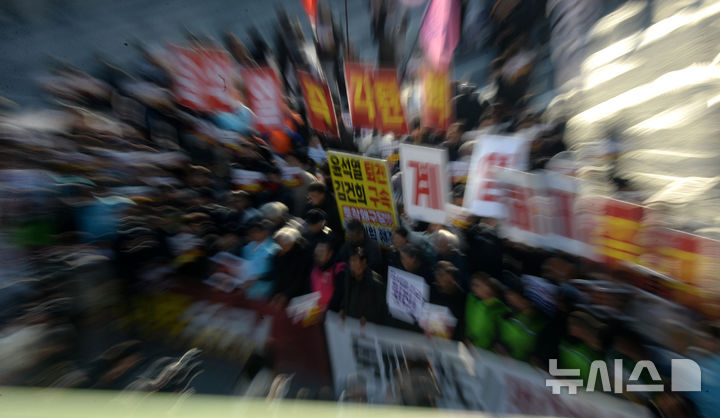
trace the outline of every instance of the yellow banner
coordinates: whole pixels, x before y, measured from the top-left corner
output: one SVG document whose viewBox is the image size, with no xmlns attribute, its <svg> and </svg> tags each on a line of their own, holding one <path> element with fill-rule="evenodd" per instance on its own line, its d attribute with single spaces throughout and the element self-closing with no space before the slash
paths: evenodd
<svg viewBox="0 0 720 418">
<path fill-rule="evenodd" d="M 394 203 L 388 170 L 386 161 L 349 154 L 331 151 L 327 154 L 334 192 L 340 216 L 344 222 L 355 219 L 361 221 L 370 237 L 385 245 L 390 245 L 393 228 L 397 225 Z"/>
</svg>

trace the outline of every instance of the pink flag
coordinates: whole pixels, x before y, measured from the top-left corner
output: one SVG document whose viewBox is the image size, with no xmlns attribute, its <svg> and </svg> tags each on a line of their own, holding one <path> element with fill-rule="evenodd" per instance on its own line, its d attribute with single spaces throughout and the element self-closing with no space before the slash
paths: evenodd
<svg viewBox="0 0 720 418">
<path fill-rule="evenodd" d="M 460 17 L 459 0 L 431 0 L 426 16 L 420 31 L 420 41 L 425 53 L 427 60 L 438 70 L 444 70 L 448 68 L 452 58 L 454 50 L 459 41 L 460 33 Z"/>
</svg>

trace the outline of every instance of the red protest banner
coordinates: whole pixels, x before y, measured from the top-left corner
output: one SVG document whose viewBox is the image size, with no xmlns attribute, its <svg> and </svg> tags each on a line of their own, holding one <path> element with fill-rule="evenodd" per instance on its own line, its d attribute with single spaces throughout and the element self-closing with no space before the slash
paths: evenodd
<svg viewBox="0 0 720 418">
<path fill-rule="evenodd" d="M 214 113 L 224 111 L 232 111 L 234 102 L 238 100 L 239 95 L 233 83 L 238 74 L 233 62 L 224 51 L 200 48 L 189 48 L 171 45 L 166 58 L 172 80 L 172 88 L 180 104 L 198 111 Z"/>
<path fill-rule="evenodd" d="M 452 116 L 451 99 L 449 77 L 449 70 L 434 70 L 430 68 L 424 68 L 421 73 L 422 79 L 422 96 L 423 94 L 421 119 L 422 125 L 443 129 L 447 129 L 450 123 Z"/>
<path fill-rule="evenodd" d="M 256 125 L 259 131 L 266 131 L 284 128 L 284 115 L 285 117 L 283 98 L 284 94 L 276 74 L 273 70 L 268 67 L 259 67 L 261 68 L 244 69 L 242 75 L 245 82 L 246 97 L 248 107 L 255 113 L 256 119 Z"/>
<path fill-rule="evenodd" d="M 603 213 L 598 220 L 593 242 L 596 247 L 596 252 L 603 257 L 603 261 L 610 263 L 615 263 L 622 261 L 633 263 L 637 263 L 639 257 L 644 253 L 644 249 L 639 238 L 642 226 L 642 222 L 645 211 L 644 207 L 613 199 L 605 199 Z"/>
<path fill-rule="evenodd" d="M 645 235 L 645 240 L 648 252 L 642 256 L 641 264 L 667 275 L 688 285 L 697 286 L 704 286 L 713 281 L 717 270 L 717 257 L 720 250 L 720 242 L 711 239 L 672 229 L 659 227 L 650 229 Z"/>
<path fill-rule="evenodd" d="M 391 132 L 397 135 L 403 135 L 408 133 L 408 131 L 400 98 L 400 93 L 397 78 L 397 73 L 395 69 L 380 69 L 375 73 L 373 81 L 375 96 L 375 101 L 378 118 L 377 128 L 382 132 Z"/>
<path fill-rule="evenodd" d="M 339 135 L 336 117 L 329 89 L 327 84 L 315 78 L 310 74 L 306 72 L 298 71 L 298 75 L 307 109 L 307 115 L 310 126 L 315 130 L 332 135 Z"/>
<path fill-rule="evenodd" d="M 400 135 L 408 133 L 403 109 L 400 99 L 399 88 L 395 69 L 381 69 L 374 72 L 371 66 L 353 63 L 346 63 L 345 68 L 345 75 L 352 123 L 353 127 L 370 128 L 375 128 L 384 133 L 390 132 Z"/>
<path fill-rule="evenodd" d="M 373 69 L 371 66 L 352 63 L 345 63 L 345 79 L 347 87 L 348 97 L 351 119 L 353 127 L 375 128 L 376 124 L 376 111 L 373 87 Z"/>
</svg>

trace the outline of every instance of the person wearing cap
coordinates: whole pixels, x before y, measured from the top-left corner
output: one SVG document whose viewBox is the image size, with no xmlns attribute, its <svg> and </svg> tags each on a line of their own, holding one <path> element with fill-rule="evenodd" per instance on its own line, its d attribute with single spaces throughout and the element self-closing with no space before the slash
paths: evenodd
<svg viewBox="0 0 720 418">
<path fill-rule="evenodd" d="M 246 271 L 249 280 L 257 280 L 265 277 L 272 267 L 271 263 L 274 255 L 280 248 L 273 240 L 270 234 L 273 228 L 272 222 L 258 218 L 250 222 L 248 229 L 248 233 L 249 243 L 244 246 L 241 252 L 241 257 L 248 262 Z"/>
<path fill-rule="evenodd" d="M 326 224 L 331 229 L 335 236 L 337 243 L 342 244 L 344 241 L 344 230 L 337 206 L 334 198 L 323 183 L 317 182 L 308 186 L 308 204 L 305 209 L 304 213 L 306 214 L 313 209 L 319 209 L 325 212 L 326 216 Z"/>
<path fill-rule="evenodd" d="M 509 308 L 499 299 L 502 294 L 502 285 L 495 279 L 486 273 L 478 272 L 471 277 L 471 290 L 466 299 L 466 316 L 465 335 L 468 341 L 478 348 L 490 350 L 498 337 L 499 321 L 509 312 Z"/>
<path fill-rule="evenodd" d="M 332 246 L 334 247 L 335 239 L 331 229 L 325 225 L 327 216 L 325 212 L 319 209 L 312 209 L 306 214 L 305 218 L 306 226 L 302 235 L 308 245 L 308 248 L 310 252 L 314 251 L 316 245 L 323 240 L 329 239 Z"/>
<path fill-rule="evenodd" d="M 371 270 L 377 273 L 383 274 L 386 268 L 378 242 L 368 236 L 362 223 L 358 220 L 352 220 L 347 223 L 347 238 L 339 252 L 338 259 L 342 261 L 348 262 L 351 255 L 354 251 L 356 247 L 362 247 L 367 258 Z"/>
<path fill-rule="evenodd" d="M 355 247 L 349 257 L 349 267 L 346 274 L 344 294 L 340 306 L 340 317 L 348 316 L 360 319 L 362 323 L 368 321 L 380 324 L 385 322 L 387 315 L 387 309 L 384 285 L 381 276 L 369 268 L 368 255 L 362 247 Z"/>
<path fill-rule="evenodd" d="M 309 287 L 307 282 L 312 264 L 307 247 L 298 230 L 286 225 L 274 234 L 274 239 L 279 248 L 272 261 L 272 268 L 267 278 L 272 281 L 272 301 L 279 306 L 283 306 L 292 298 L 308 293 Z"/>
<path fill-rule="evenodd" d="M 508 273 L 508 277 L 504 277 L 504 283 L 508 288 L 505 293 L 505 297 L 513 313 L 504 317 L 499 321 L 499 339 L 495 346 L 495 350 L 507 354 L 515 359 L 529 362 L 534 356 L 539 335 L 546 323 L 545 319 L 534 307 L 525 294 L 524 284 L 521 278 Z"/>
</svg>

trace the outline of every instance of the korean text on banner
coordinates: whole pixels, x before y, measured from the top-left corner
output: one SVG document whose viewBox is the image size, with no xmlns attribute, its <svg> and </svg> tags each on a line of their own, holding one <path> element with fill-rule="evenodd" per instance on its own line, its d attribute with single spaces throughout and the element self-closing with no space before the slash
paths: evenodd
<svg viewBox="0 0 720 418">
<path fill-rule="evenodd" d="M 420 41 L 428 61 L 434 68 L 441 69 L 447 69 L 453 57 L 454 50 L 458 43 L 460 38 L 460 0 L 431 0 L 428 10 L 419 33 Z"/>
<path fill-rule="evenodd" d="M 276 129 L 282 129 L 284 126 L 284 107 L 283 98 L 284 94 L 275 72 L 270 67 L 254 68 L 244 69 L 242 73 L 245 84 L 247 105 L 255 113 L 257 126 L 260 131 L 266 131 Z"/>
<path fill-rule="evenodd" d="M 400 157 L 402 172 L 404 206 L 406 214 L 412 218 L 431 223 L 444 224 L 447 220 L 446 206 L 448 199 L 447 150 L 420 146 L 402 143 L 400 147 Z"/>
<path fill-rule="evenodd" d="M 503 187 L 503 195 L 500 201 L 505 205 L 505 216 L 503 217 L 502 228 L 503 235 L 510 240 L 532 246 L 539 247 L 544 246 L 547 229 L 547 220 L 541 211 L 548 206 L 544 194 L 544 178 L 539 175 L 500 167 L 497 171 L 497 176 Z"/>
<path fill-rule="evenodd" d="M 391 132 L 397 135 L 403 135 L 408 133 L 407 126 L 403 109 L 400 98 L 400 92 L 397 79 L 397 74 L 395 69 L 378 69 L 375 74 L 373 80 L 375 102 L 378 119 L 377 120 L 377 127 L 382 133 Z"/>
<path fill-rule="evenodd" d="M 339 135 L 338 126 L 330 91 L 327 84 L 306 72 L 298 71 L 298 76 L 306 105 L 308 121 L 311 127 L 316 130 L 331 135 Z"/>
<path fill-rule="evenodd" d="M 410 323 L 420 320 L 425 302 L 427 302 L 429 295 L 429 287 L 421 277 L 393 267 L 389 267 L 388 272 L 387 293 L 386 297 L 389 310 L 392 316 L 403 321 Z"/>
<path fill-rule="evenodd" d="M 239 99 L 239 95 L 234 86 L 234 81 L 237 76 L 237 70 L 232 61 L 224 51 L 198 48 L 188 48 L 177 46 L 171 46 L 166 57 L 172 81 L 173 89 L 179 104 L 198 111 L 214 113 L 219 112 L 232 112 L 235 102 Z"/>
<path fill-rule="evenodd" d="M 328 160 L 334 192 L 340 216 L 344 222 L 355 219 L 361 221 L 370 237 L 385 245 L 391 245 L 392 230 L 397 224 L 394 205 L 386 161 L 332 151 L 328 151 Z"/>
<path fill-rule="evenodd" d="M 408 131 L 403 108 L 401 103 L 398 83 L 395 69 L 382 69 L 374 71 L 372 66 L 353 63 L 345 63 L 345 75 L 352 126 L 362 128 L 377 129 L 384 133 L 392 132 L 398 135 L 406 134 Z"/>
<path fill-rule="evenodd" d="M 643 218 L 645 211 L 644 207 L 621 201 L 608 198 L 604 199 L 602 215 L 598 220 L 591 241 L 595 246 L 595 251 L 602 257 L 602 261 L 609 263 L 615 263 L 622 261 L 636 264 L 644 251 L 640 238 Z"/>
<path fill-rule="evenodd" d="M 421 121 L 423 126 L 428 126 L 446 130 L 451 122 L 452 114 L 449 73 L 448 69 L 439 71 L 428 68 L 423 68 L 422 73 L 422 104 Z"/>
<path fill-rule="evenodd" d="M 592 257 L 592 249 L 589 243 L 588 231 L 592 226 L 587 214 L 583 214 L 579 209 L 580 203 L 579 198 L 580 188 L 582 180 L 556 172 L 544 171 L 546 190 L 549 200 L 549 225 L 547 243 L 549 247 L 571 254 L 588 258 Z"/>
<path fill-rule="evenodd" d="M 468 183 L 464 199 L 464 206 L 476 215 L 489 217 L 502 218 L 505 214 L 505 209 L 501 201 L 502 193 L 502 188 L 496 177 L 495 167 L 505 167 L 523 171 L 528 168 L 529 148 L 529 140 L 519 137 L 509 137 L 493 135 L 484 135 L 477 139 L 471 160 Z"/>
<path fill-rule="evenodd" d="M 345 76 L 352 127 L 376 128 L 376 109 L 374 96 L 373 81 L 374 70 L 372 66 L 353 63 L 345 63 Z"/>
<path fill-rule="evenodd" d="M 702 287 L 710 289 L 717 289 L 716 277 L 720 256 L 720 242 L 707 238 L 684 232 L 662 227 L 655 227 L 643 234 L 648 247 L 647 252 L 642 257 L 640 263 L 682 282 L 687 285 Z"/>
</svg>

